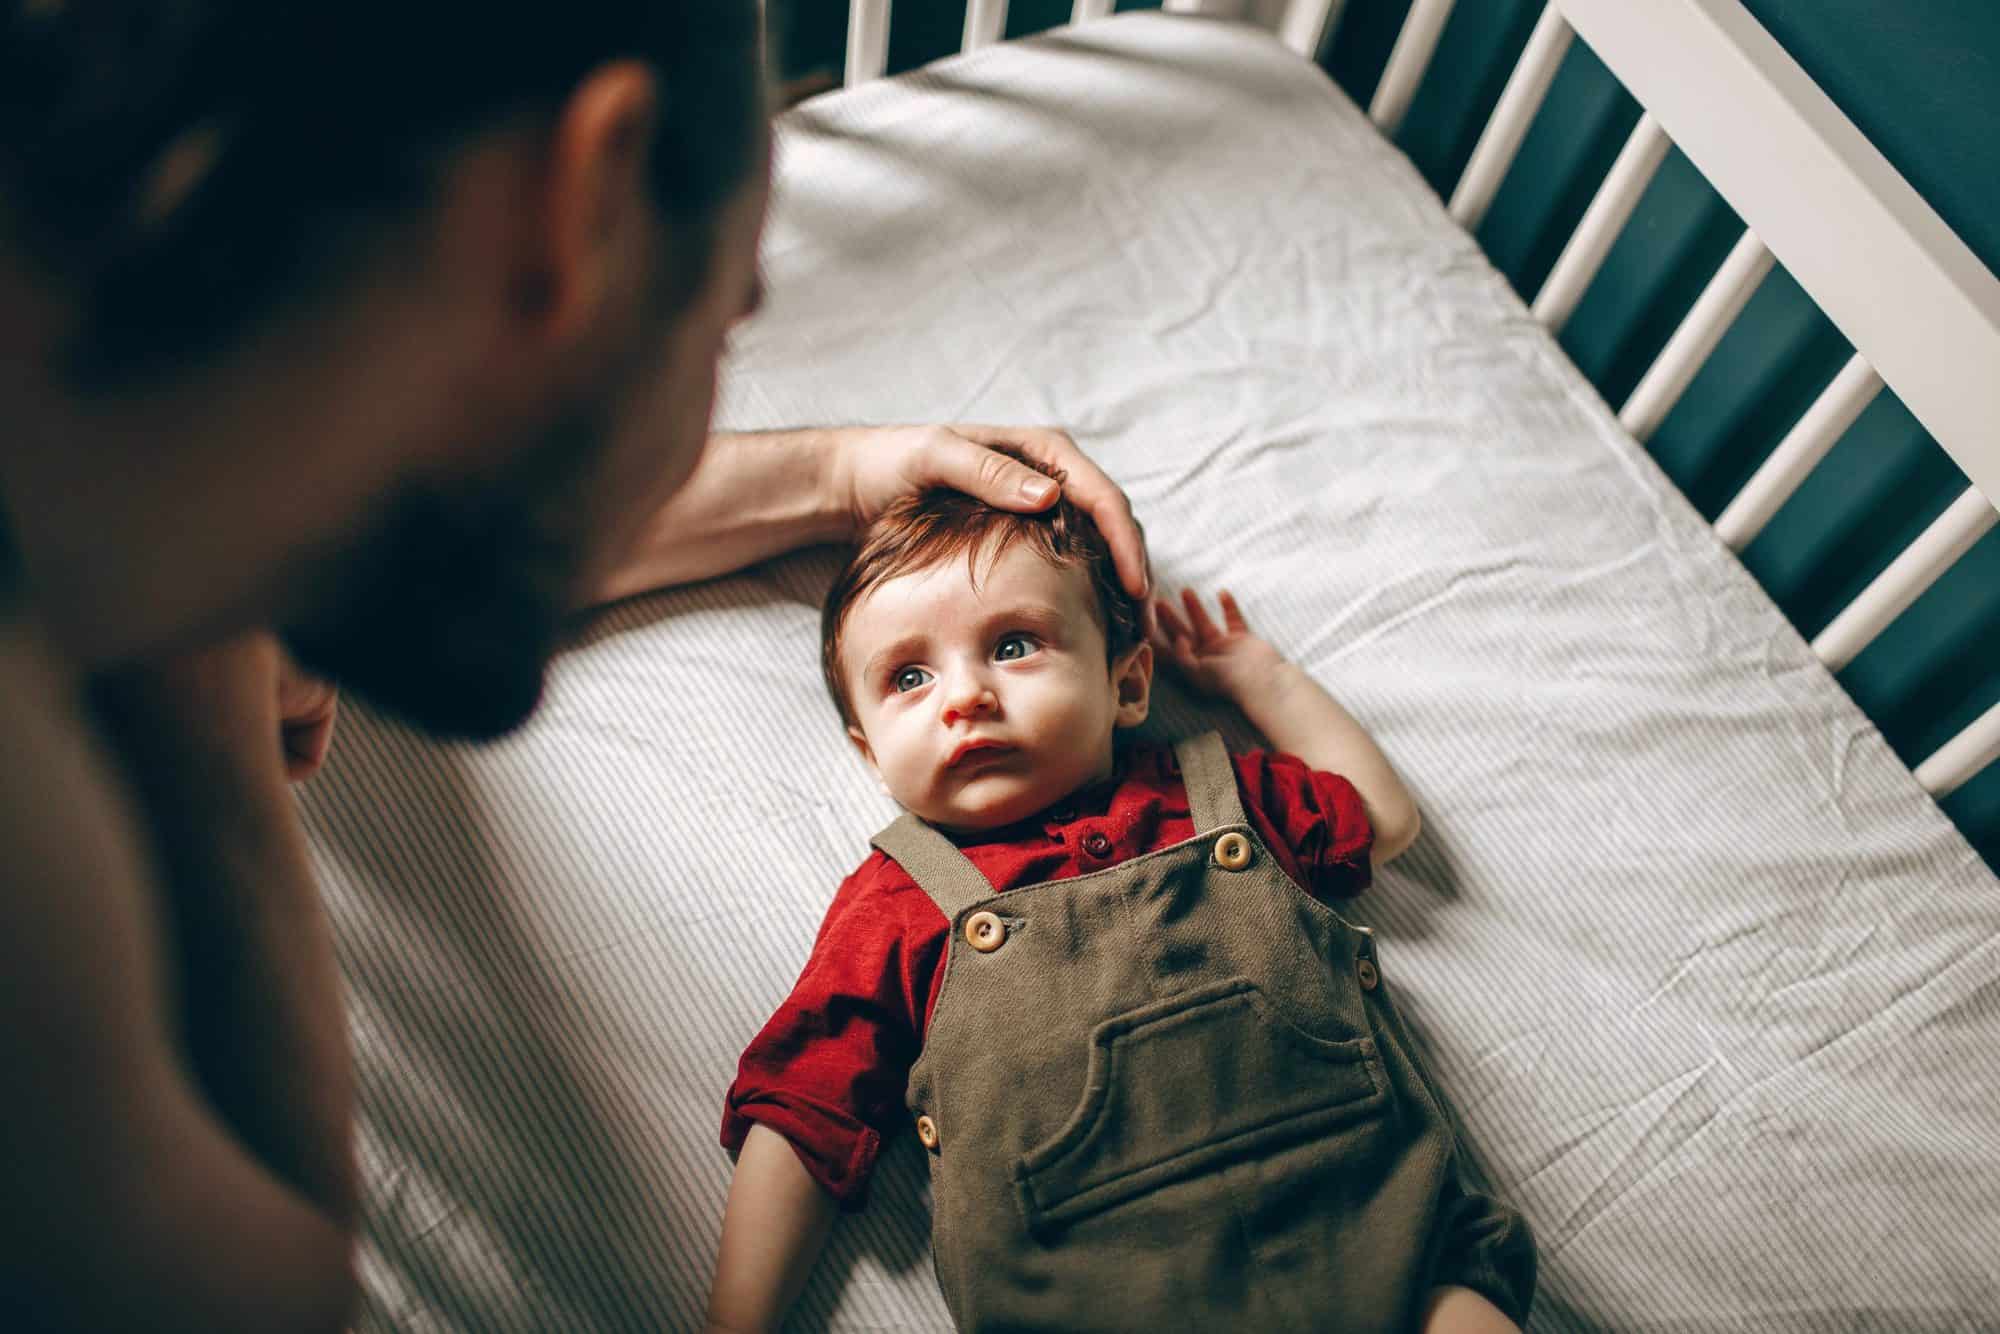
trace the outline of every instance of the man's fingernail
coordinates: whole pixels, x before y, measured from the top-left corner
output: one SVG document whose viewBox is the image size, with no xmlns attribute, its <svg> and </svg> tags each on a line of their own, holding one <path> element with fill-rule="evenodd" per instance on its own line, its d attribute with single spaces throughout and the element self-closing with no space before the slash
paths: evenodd
<svg viewBox="0 0 2000 1334">
<path fill-rule="evenodd" d="M 1041 504 L 1052 500 L 1057 484 L 1046 478 L 1035 478 L 1023 481 L 1020 489 L 1023 498 L 1032 503 Z"/>
</svg>

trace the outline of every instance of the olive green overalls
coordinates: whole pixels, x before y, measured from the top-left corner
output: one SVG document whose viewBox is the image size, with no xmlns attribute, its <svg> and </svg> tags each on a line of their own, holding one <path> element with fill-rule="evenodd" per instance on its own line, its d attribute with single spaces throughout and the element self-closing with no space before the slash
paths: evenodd
<svg viewBox="0 0 2000 1334">
<path fill-rule="evenodd" d="M 965 1330 L 1398 1330 L 1411 1327 L 1432 1284 L 1466 1283 L 1521 1320 L 1533 1287 L 1534 1249 L 1519 1215 L 1480 1192 L 1441 1097 L 1423 1071 L 1381 976 L 1373 936 L 1307 895 L 1284 873 L 1247 821 L 1225 746 L 1213 732 L 1176 747 L 1196 837 L 1096 873 L 998 893 L 945 836 L 907 814 L 874 840 L 936 903 L 952 926 L 943 982 L 907 1097 L 931 1163 L 936 1271 L 956 1323 Z"/>
</svg>

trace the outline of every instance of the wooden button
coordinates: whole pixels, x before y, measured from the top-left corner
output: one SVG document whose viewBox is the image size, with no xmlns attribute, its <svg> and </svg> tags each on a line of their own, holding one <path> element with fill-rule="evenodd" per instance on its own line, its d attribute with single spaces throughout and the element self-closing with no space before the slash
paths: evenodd
<svg viewBox="0 0 2000 1334">
<path fill-rule="evenodd" d="M 1379 972 L 1374 962 L 1370 959 L 1363 957 L 1357 961 L 1356 968 L 1357 977 L 1363 989 L 1369 991 L 1375 990 L 1379 982 Z"/>
<path fill-rule="evenodd" d="M 1214 846 L 1214 858 L 1218 865 L 1232 871 L 1241 870 L 1251 862 L 1252 854 L 1250 842 L 1242 833 L 1232 831 L 1221 836 Z"/>
<path fill-rule="evenodd" d="M 916 1128 L 919 1139 L 926 1149 L 936 1150 L 939 1144 L 940 1136 L 935 1122 L 927 1115 L 919 1115 L 916 1120 Z"/>
<path fill-rule="evenodd" d="M 1005 942 L 1007 931 L 1005 923 L 994 912 L 983 910 L 970 915 L 964 923 L 964 935 L 969 944 L 978 952 L 989 953 L 998 949 Z"/>
</svg>

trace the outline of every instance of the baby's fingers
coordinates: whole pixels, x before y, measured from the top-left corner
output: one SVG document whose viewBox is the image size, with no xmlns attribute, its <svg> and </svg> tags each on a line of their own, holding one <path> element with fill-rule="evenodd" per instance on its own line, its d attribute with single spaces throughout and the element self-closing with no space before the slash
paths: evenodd
<svg viewBox="0 0 2000 1334">
<path fill-rule="evenodd" d="M 1226 627 L 1231 633 L 1248 634 L 1247 623 L 1232 593 L 1225 589 L 1218 592 L 1218 601 L 1223 612 Z"/>
<path fill-rule="evenodd" d="M 1156 599 L 1154 603 L 1157 632 L 1155 638 L 1160 646 L 1171 649 L 1176 642 L 1191 638 L 1191 633 L 1166 600 Z"/>
<path fill-rule="evenodd" d="M 1221 634 L 1195 592 L 1190 589 L 1184 589 L 1182 594 L 1183 602 L 1186 608 L 1189 622 L 1192 626 L 1199 641 L 1204 644 L 1219 638 Z"/>
</svg>

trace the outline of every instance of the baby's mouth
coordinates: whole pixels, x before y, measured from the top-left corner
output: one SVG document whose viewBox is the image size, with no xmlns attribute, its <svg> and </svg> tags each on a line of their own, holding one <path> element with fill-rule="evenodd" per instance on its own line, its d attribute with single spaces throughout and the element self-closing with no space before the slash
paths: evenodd
<svg viewBox="0 0 2000 1334">
<path fill-rule="evenodd" d="M 945 767 L 949 769 L 957 768 L 967 762 L 977 763 L 982 755 L 996 759 L 1000 753 L 1014 749 L 1005 743 L 994 739 L 975 737 L 962 740 L 955 745 L 949 755 Z"/>
</svg>

